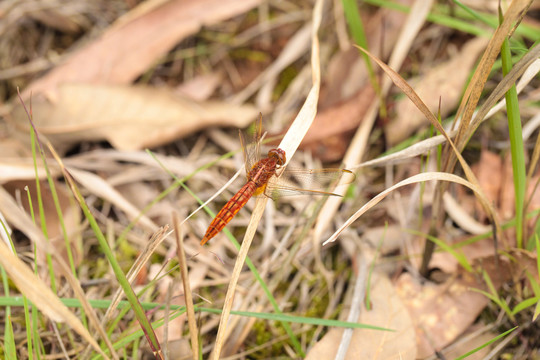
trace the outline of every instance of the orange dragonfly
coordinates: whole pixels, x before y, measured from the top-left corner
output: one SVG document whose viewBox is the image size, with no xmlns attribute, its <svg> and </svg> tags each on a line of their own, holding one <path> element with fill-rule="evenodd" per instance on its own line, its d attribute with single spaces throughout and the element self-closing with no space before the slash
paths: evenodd
<svg viewBox="0 0 540 360">
<path fill-rule="evenodd" d="M 233 218 L 252 196 L 264 195 L 276 200 L 282 196 L 307 194 L 327 196 L 341 196 L 324 190 L 324 184 L 337 181 L 346 175 L 351 177 L 339 185 L 348 184 L 355 180 L 355 175 L 349 170 L 336 168 L 311 170 L 299 169 L 281 169 L 286 162 L 286 155 L 284 150 L 277 148 L 269 150 L 267 157 L 261 158 L 260 151 L 262 136 L 262 119 L 258 120 L 253 142 L 247 145 L 245 135 L 240 131 L 240 140 L 244 154 L 247 182 L 222 208 L 210 224 L 200 244 L 203 245 L 218 234 Z M 294 179 L 311 184 L 311 189 L 298 188 L 294 184 Z"/>
</svg>

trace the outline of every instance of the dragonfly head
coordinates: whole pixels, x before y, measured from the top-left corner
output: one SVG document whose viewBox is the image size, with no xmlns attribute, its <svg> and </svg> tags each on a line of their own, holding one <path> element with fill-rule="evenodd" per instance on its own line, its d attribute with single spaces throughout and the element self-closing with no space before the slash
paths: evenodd
<svg viewBox="0 0 540 360">
<path fill-rule="evenodd" d="M 286 158 L 285 151 L 279 148 L 275 148 L 277 149 L 273 149 L 269 150 L 268 155 L 269 158 L 275 158 L 277 161 L 277 165 L 280 166 L 284 165 L 286 161 Z"/>
</svg>

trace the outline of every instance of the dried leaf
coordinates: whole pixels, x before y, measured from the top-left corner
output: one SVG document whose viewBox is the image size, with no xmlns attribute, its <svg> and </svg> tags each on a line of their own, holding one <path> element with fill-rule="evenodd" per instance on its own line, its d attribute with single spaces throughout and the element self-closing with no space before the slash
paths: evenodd
<svg viewBox="0 0 540 360">
<path fill-rule="evenodd" d="M 397 330 L 393 332 L 385 332 L 363 329 L 354 329 L 350 345 L 345 357 L 347 359 L 395 359 L 412 360 L 416 358 L 416 341 L 413 329 L 413 323 L 408 311 L 396 293 L 392 284 L 386 276 L 377 274 L 373 279 L 371 292 L 372 310 L 363 309 L 358 322 Z M 333 359 L 336 355 L 344 329 L 335 329 L 330 330 L 312 349 L 305 359 Z"/>
<path fill-rule="evenodd" d="M 481 153 L 476 172 L 480 187 L 483 189 L 486 196 L 492 203 L 496 204 L 498 203 L 502 185 L 502 161 L 499 155 L 483 149 Z"/>
<path fill-rule="evenodd" d="M 200 101 L 207 100 L 212 94 L 216 89 L 222 80 L 223 76 L 217 73 L 213 73 L 200 76 L 194 78 L 189 81 L 182 84 L 176 89 L 176 93 L 180 95 L 191 99 L 196 101 Z"/>
<path fill-rule="evenodd" d="M 418 358 L 424 358 L 433 354 L 434 350 L 440 350 L 453 341 L 474 322 L 478 315 L 489 302 L 488 298 L 478 292 L 472 291 L 471 288 L 488 291 L 480 276 L 467 272 L 461 268 L 456 277 L 452 277 L 442 284 L 422 283 L 407 273 L 403 274 L 396 283 L 396 289 L 399 296 L 408 308 L 415 323 L 418 343 Z M 476 261 L 476 268 L 480 263 L 482 269 L 487 272 L 497 289 L 503 282 L 508 281 L 511 273 L 508 262 L 501 257 L 496 267 L 492 257 Z"/>
<path fill-rule="evenodd" d="M 119 26 L 114 25 L 98 39 L 75 53 L 62 64 L 29 86 L 22 95 L 26 98 L 32 92 L 34 95 L 44 93 L 51 99 L 57 99 L 57 91 L 62 83 L 125 84 L 132 82 L 183 39 L 199 31 L 202 25 L 209 25 L 245 12 L 258 5 L 262 0 L 197 0 L 193 1 L 175 0 L 151 7 L 141 4 L 146 9 L 143 13 L 138 7 L 131 11 L 137 16 L 126 15 Z"/>
<path fill-rule="evenodd" d="M 370 87 L 364 87 L 360 92 L 345 102 L 324 110 L 317 115 L 312 126 L 306 135 L 302 143 L 301 148 L 310 150 L 315 156 L 325 161 L 338 161 L 342 159 L 348 142 L 344 138 L 346 133 L 357 128 L 374 97 L 374 90 Z M 342 148 L 338 147 L 342 144 Z"/>
<path fill-rule="evenodd" d="M 142 87 L 73 84 L 60 86 L 58 103 L 53 104 L 45 100 L 33 102 L 34 121 L 39 132 L 47 136 L 55 148 L 64 149 L 72 144 L 85 140 L 96 141 L 106 139 L 118 150 L 134 150 L 161 145 L 210 126 L 225 126 L 244 127 L 256 118 L 258 112 L 252 105 L 235 105 L 225 102 L 211 101 L 200 103 L 189 100 L 173 94 L 171 90 Z M 16 128 L 27 127 L 27 119 L 22 107 L 18 105 L 11 114 L 16 123 L 21 124 Z M 21 136 L 27 136 L 26 129 Z"/>
</svg>

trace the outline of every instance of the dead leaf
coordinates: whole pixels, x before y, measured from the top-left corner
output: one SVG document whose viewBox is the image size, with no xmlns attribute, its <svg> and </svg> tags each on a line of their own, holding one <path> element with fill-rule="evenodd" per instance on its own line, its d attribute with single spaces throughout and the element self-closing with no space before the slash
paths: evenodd
<svg viewBox="0 0 540 360">
<path fill-rule="evenodd" d="M 501 156 L 486 150 L 482 150 L 479 163 L 475 166 L 475 171 L 478 181 L 486 196 L 496 207 L 499 204 L 501 192 L 503 175 L 502 177 L 503 166 Z M 476 210 L 479 214 L 483 214 L 485 220 L 485 213 L 480 205 L 476 203 Z"/>
<path fill-rule="evenodd" d="M 503 160 L 501 172 L 499 176 L 501 180 L 501 188 L 499 204 L 499 213 L 502 220 L 509 220 L 514 216 L 515 212 L 515 199 L 514 184 L 512 163 L 511 156 L 506 155 Z"/>
<path fill-rule="evenodd" d="M 401 249 L 402 245 L 403 245 L 404 231 L 402 227 L 395 224 L 380 226 L 372 226 L 367 228 L 362 236 L 362 239 L 370 244 L 372 248 L 376 249 L 380 247 L 379 251 L 383 254 L 387 254 Z"/>
<path fill-rule="evenodd" d="M 39 132 L 47 136 L 57 150 L 64 150 L 73 144 L 85 140 L 97 141 L 106 139 L 117 149 L 122 150 L 134 150 L 161 145 L 210 126 L 224 126 L 245 127 L 256 118 L 258 111 L 251 105 L 238 105 L 217 101 L 195 102 L 173 94 L 172 90 L 138 86 L 121 86 L 73 84 L 59 86 L 59 99 L 55 105 L 45 100 L 33 102 L 34 121 Z M 16 106 L 12 112 L 12 117 L 16 124 L 21 138 L 28 138 L 26 115 L 21 106 Z"/>
<path fill-rule="evenodd" d="M 457 275 L 440 284 L 426 283 L 422 284 L 408 273 L 404 273 L 398 280 L 396 284 L 396 290 L 398 295 L 406 305 L 415 323 L 418 346 L 418 357 L 424 358 L 433 354 L 435 350 L 441 350 L 453 341 L 474 322 L 479 314 L 490 301 L 483 295 L 470 289 L 473 288 L 488 291 L 481 278 L 460 268 Z M 508 281 L 511 273 L 508 261 L 503 258 L 499 258 L 499 267 L 497 268 L 492 256 L 475 262 L 475 268 L 481 268 L 488 273 L 496 288 L 500 287 L 503 282 Z"/>
<path fill-rule="evenodd" d="M 391 282 L 385 275 L 375 273 L 372 282 L 371 297 L 373 308 L 370 312 L 363 308 L 358 322 L 397 330 L 393 332 L 386 332 L 364 329 L 354 329 L 349 348 L 345 357 L 347 359 L 416 359 L 416 347 L 413 324 L 408 311 L 397 295 Z M 335 328 L 329 331 L 311 350 L 307 355 L 306 359 L 330 359 L 335 358 L 344 330 Z"/>
<path fill-rule="evenodd" d="M 176 93 L 180 95 L 191 99 L 197 101 L 203 101 L 208 99 L 216 89 L 224 77 L 218 73 L 213 73 L 200 76 L 194 78 L 189 81 L 185 82 L 176 88 Z"/>
<path fill-rule="evenodd" d="M 442 351 L 446 359 L 454 359 L 465 354 L 474 349 L 480 348 L 480 347 L 499 335 L 498 333 L 490 331 L 481 333 L 471 337 L 475 331 L 479 326 L 475 324 L 466 332 L 456 345 L 447 351 Z M 489 345 L 466 357 L 467 360 L 477 360 L 486 359 L 486 356 L 494 345 Z"/>
<path fill-rule="evenodd" d="M 30 95 L 44 94 L 53 101 L 57 99 L 59 86 L 64 83 L 123 84 L 128 84 L 132 82 L 183 39 L 197 32 L 204 25 L 209 25 L 245 12 L 261 3 L 261 0 L 197 0 L 193 1 L 175 0 L 166 2 L 157 7 L 148 7 L 142 4 L 148 11 L 141 13 L 138 7 L 132 10 L 137 16 L 125 16 L 128 20 L 123 20 L 119 26 L 114 25 L 99 38 L 85 47 L 74 53 L 71 57 L 25 89 L 22 97 L 26 98 Z"/>
<path fill-rule="evenodd" d="M 437 113 L 439 108 L 439 102 L 441 98 L 441 117 L 445 118 L 451 111 L 455 109 L 461 97 L 463 89 L 468 79 L 470 70 L 474 65 L 480 52 L 485 48 L 487 42 L 486 38 L 477 37 L 466 44 L 460 52 L 456 53 L 454 57 L 446 62 L 434 67 L 430 68 L 428 72 L 418 78 L 408 81 L 419 85 L 414 86 L 416 92 L 428 107 L 432 113 Z M 405 97 L 396 104 L 396 118 L 386 126 L 385 132 L 388 143 L 393 145 L 405 139 L 421 126 L 429 122 L 426 118 L 408 98 Z"/>
<path fill-rule="evenodd" d="M 370 104 L 373 100 L 374 92 L 370 86 L 367 86 L 350 99 L 343 103 L 319 112 L 315 119 L 313 124 L 304 139 L 301 145 L 302 149 L 311 151 L 315 157 L 319 158 L 324 161 L 337 161 L 342 159 L 344 153 L 347 149 L 348 140 L 345 133 L 355 130 L 359 126 L 360 120 L 364 118 L 365 113 L 368 109 Z"/>
</svg>

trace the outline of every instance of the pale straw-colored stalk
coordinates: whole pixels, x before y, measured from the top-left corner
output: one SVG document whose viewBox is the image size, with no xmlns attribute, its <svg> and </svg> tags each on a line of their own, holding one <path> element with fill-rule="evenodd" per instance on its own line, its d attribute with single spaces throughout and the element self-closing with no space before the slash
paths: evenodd
<svg viewBox="0 0 540 360">
<path fill-rule="evenodd" d="M 319 44 L 317 33 L 321 22 L 322 16 L 323 0 L 317 0 L 313 12 L 312 35 L 312 50 L 311 59 L 313 84 L 304 104 L 279 146 L 287 154 L 287 163 L 295 152 L 312 123 L 316 115 L 320 86 L 320 71 Z M 259 222 L 264 211 L 268 198 L 264 197 L 257 198 L 255 208 L 253 212 L 242 243 L 233 271 L 227 292 L 221 316 L 215 346 L 211 358 L 217 360 L 220 358 L 221 350 L 229 332 L 227 328 L 228 323 L 238 280 Z"/>
</svg>

